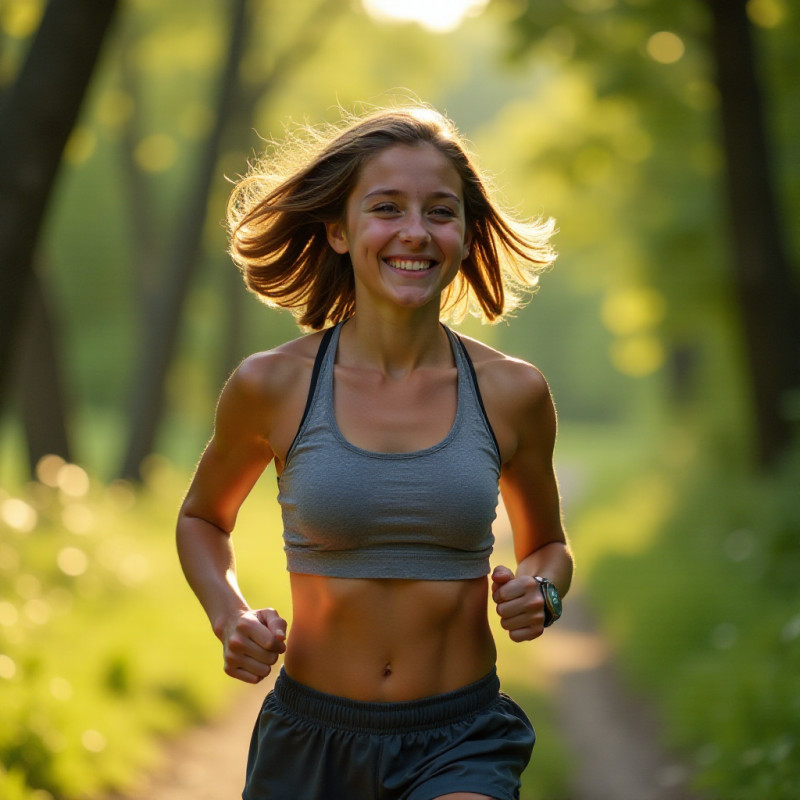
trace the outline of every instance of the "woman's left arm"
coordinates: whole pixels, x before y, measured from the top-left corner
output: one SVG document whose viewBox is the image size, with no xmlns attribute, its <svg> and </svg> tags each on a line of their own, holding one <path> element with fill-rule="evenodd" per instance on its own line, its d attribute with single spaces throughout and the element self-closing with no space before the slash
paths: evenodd
<svg viewBox="0 0 800 800">
<path fill-rule="evenodd" d="M 535 639 L 543 632 L 545 617 L 544 597 L 536 577 L 549 579 L 563 597 L 569 589 L 573 571 L 573 560 L 562 524 L 559 492 L 553 465 L 553 453 L 556 435 L 556 415 L 551 395 L 544 377 L 533 366 L 516 362 L 505 376 L 509 391 L 505 396 L 514 400 L 506 406 L 505 430 L 510 434 L 511 454 L 501 468 L 500 489 L 512 529 L 516 567 L 515 571 L 499 565 L 492 574 L 492 595 L 503 627 L 514 642 Z"/>
</svg>

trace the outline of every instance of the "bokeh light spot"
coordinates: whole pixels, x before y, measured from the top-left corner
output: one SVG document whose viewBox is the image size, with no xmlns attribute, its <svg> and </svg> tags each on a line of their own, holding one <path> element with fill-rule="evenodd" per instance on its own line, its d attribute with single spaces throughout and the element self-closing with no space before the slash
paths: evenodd
<svg viewBox="0 0 800 800">
<path fill-rule="evenodd" d="M 726 538 L 724 544 L 724 549 L 725 553 L 729 559 L 735 562 L 741 562 L 746 560 L 753 556 L 756 546 L 756 537 L 752 532 L 746 529 L 738 529 L 731 532 Z"/>
<path fill-rule="evenodd" d="M 363 0 L 364 7 L 370 15 L 379 20 L 405 22 L 416 22 L 431 31 L 440 33 L 455 30 L 467 16 L 476 16 L 487 6 L 488 0 L 418 0 Z"/>
<path fill-rule="evenodd" d="M 58 488 L 58 474 L 60 469 L 64 466 L 66 462 L 61 456 L 54 454 L 48 454 L 39 459 L 36 466 L 36 476 L 41 483 L 52 488 Z"/>
<path fill-rule="evenodd" d="M 60 677 L 56 677 L 51 680 L 49 685 L 50 691 L 54 698 L 63 702 L 66 702 L 72 698 L 73 694 L 73 688 L 70 682 L 64 678 Z"/>
<path fill-rule="evenodd" d="M 36 0 L 19 0 L 13 3 L 4 4 L 1 17 L 3 30 L 8 36 L 18 39 L 25 39 L 34 33 L 38 26 L 42 15 L 43 3 Z"/>
<path fill-rule="evenodd" d="M 77 498 L 85 496 L 88 492 L 90 487 L 90 481 L 88 475 L 84 469 L 75 464 L 65 464 L 58 470 L 57 479 L 57 483 L 62 492 L 68 496 Z"/>
<path fill-rule="evenodd" d="M 786 643 L 796 640 L 800 635 L 800 614 L 797 614 L 789 620 L 783 628 L 781 634 L 781 640 Z"/>
<path fill-rule="evenodd" d="M 661 31 L 654 34 L 649 38 L 646 46 L 646 50 L 649 56 L 655 61 L 662 64 L 671 64 L 680 60 L 683 56 L 685 52 L 685 46 L 681 38 L 672 32 L 666 31 Z"/>
<path fill-rule="evenodd" d="M 34 508 L 20 498 L 9 498 L 4 501 L 0 507 L 0 517 L 6 525 L 20 532 L 27 533 L 34 529 L 38 520 L 38 516 Z"/>
<path fill-rule="evenodd" d="M 747 15 L 752 22 L 760 27 L 769 28 L 776 27 L 783 23 L 787 16 L 787 10 L 785 4 L 780 0 L 749 0 L 746 6 Z"/>
<path fill-rule="evenodd" d="M 51 616 L 51 608 L 49 604 L 40 598 L 32 598 L 26 602 L 24 609 L 25 617 L 32 623 L 36 625 L 43 625 L 47 623 Z"/>
<path fill-rule="evenodd" d="M 695 759 L 698 764 L 704 766 L 709 766 L 719 760 L 722 752 L 718 744 L 714 743 L 706 743 L 697 750 L 695 755 Z"/>
<path fill-rule="evenodd" d="M 16 663 L 14 661 L 11 657 L 5 654 L 0 654 L 0 678 L 6 679 L 10 679 L 15 676 L 17 669 Z"/>
<path fill-rule="evenodd" d="M 8 601 L 2 601 L 0 604 L 0 626 L 9 627 L 16 625 L 19 620 L 19 613 L 14 605 Z"/>
<path fill-rule="evenodd" d="M 85 573 L 88 567 L 88 556 L 79 548 L 70 546 L 62 548 L 57 555 L 57 563 L 60 570 L 65 574 L 72 577 L 76 577 Z"/>
<path fill-rule="evenodd" d="M 135 149 L 134 156 L 137 163 L 145 172 L 156 173 L 164 172 L 174 164 L 177 158 L 178 150 L 177 144 L 173 138 L 165 134 L 153 134 L 141 140 Z"/>
<path fill-rule="evenodd" d="M 150 574 L 150 564 L 147 558 L 143 554 L 137 553 L 131 553 L 122 559 L 117 568 L 117 574 L 120 581 L 128 586 L 132 586 L 140 583 L 146 580 Z"/>
<path fill-rule="evenodd" d="M 764 760 L 765 754 L 763 748 L 759 747 L 753 747 L 743 752 L 741 756 L 741 761 L 744 766 L 749 767 L 753 767 L 758 765 Z"/>
<path fill-rule="evenodd" d="M 100 732 L 94 729 L 86 729 L 81 736 L 81 742 L 84 748 L 90 752 L 97 753 L 101 752 L 106 748 L 107 740 L 105 736 Z"/>
<path fill-rule="evenodd" d="M 712 646 L 716 649 L 721 650 L 725 650 L 729 649 L 735 645 L 739 638 L 739 629 L 734 623 L 725 622 L 718 625 L 712 630 L 710 638 Z"/>
</svg>

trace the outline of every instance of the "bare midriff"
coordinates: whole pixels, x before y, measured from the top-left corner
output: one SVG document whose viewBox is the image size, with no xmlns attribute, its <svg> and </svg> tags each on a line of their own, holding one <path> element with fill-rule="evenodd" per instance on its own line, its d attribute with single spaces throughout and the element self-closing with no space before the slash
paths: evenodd
<svg viewBox="0 0 800 800">
<path fill-rule="evenodd" d="M 318 691 L 366 702 L 403 702 L 456 690 L 484 677 L 495 664 L 496 652 L 487 617 L 488 578 L 448 581 L 346 579 L 295 573 L 291 575 L 293 615 L 288 635 L 285 665 L 289 677 Z"/>
</svg>

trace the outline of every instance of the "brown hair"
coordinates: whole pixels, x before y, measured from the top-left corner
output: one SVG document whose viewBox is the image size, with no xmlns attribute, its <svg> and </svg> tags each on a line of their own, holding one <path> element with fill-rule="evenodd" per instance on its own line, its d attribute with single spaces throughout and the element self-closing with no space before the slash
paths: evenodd
<svg viewBox="0 0 800 800">
<path fill-rule="evenodd" d="M 491 323 L 521 304 L 525 295 L 535 291 L 539 273 L 551 265 L 556 256 L 549 240 L 554 231 L 553 219 L 520 222 L 507 214 L 491 199 L 486 178 L 482 176 L 451 120 L 423 104 L 377 111 L 364 116 L 346 119 L 344 127 L 334 127 L 333 132 L 311 127 L 288 137 L 279 159 L 269 153 L 240 180 L 229 199 L 227 218 L 230 232 L 230 252 L 249 289 L 268 305 L 291 309 L 301 325 L 316 330 L 350 317 L 355 309 L 355 289 L 349 255 L 339 255 L 329 246 L 325 224 L 344 220 L 346 203 L 366 160 L 393 145 L 431 144 L 450 159 L 463 181 L 466 223 L 472 234 L 470 253 L 442 298 L 442 315 L 459 321 L 469 311 Z M 272 164 L 283 161 L 283 171 L 275 171 Z"/>
</svg>

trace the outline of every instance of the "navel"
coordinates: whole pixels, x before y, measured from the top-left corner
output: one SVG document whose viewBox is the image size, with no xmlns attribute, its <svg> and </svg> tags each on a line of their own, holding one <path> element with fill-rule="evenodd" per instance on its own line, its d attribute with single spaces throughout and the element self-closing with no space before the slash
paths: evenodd
<svg viewBox="0 0 800 800">
<path fill-rule="evenodd" d="M 383 670 L 383 677 L 386 678 L 390 677 L 392 674 L 392 669 L 391 664 L 387 662 Z"/>
</svg>

